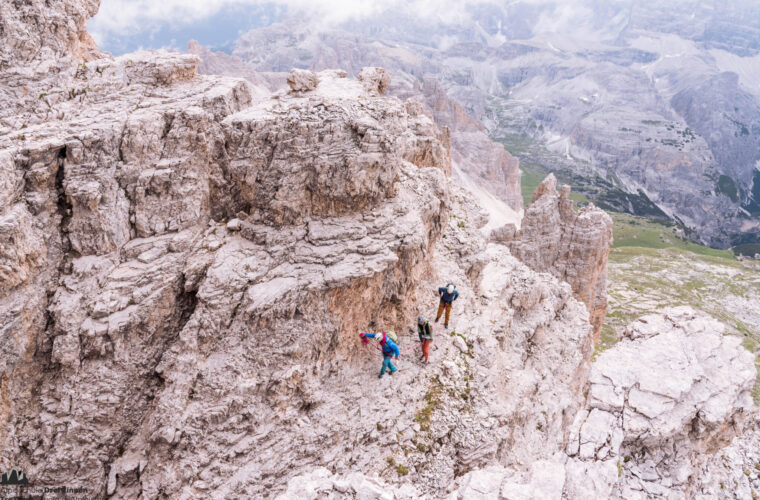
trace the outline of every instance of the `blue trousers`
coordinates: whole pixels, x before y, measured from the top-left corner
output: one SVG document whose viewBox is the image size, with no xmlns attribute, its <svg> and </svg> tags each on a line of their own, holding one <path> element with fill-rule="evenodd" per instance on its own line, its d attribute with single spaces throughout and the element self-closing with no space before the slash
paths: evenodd
<svg viewBox="0 0 760 500">
<path fill-rule="evenodd" d="M 390 369 L 393 374 L 397 369 L 393 364 L 390 357 L 384 357 L 382 366 L 380 374 L 382 376 L 385 372 L 387 368 L 391 368 Z"/>
</svg>

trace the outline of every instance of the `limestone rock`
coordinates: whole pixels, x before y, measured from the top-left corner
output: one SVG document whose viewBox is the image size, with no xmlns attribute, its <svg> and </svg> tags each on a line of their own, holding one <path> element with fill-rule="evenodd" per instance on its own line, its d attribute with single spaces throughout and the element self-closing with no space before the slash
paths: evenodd
<svg viewBox="0 0 760 500">
<path fill-rule="evenodd" d="M 327 396 L 336 390 L 320 387 L 340 365 L 365 372 L 367 362 L 354 334 L 373 320 L 400 327 L 414 314 L 417 284 L 430 269 L 426 258 L 444 228 L 448 211 L 448 150 L 429 116 L 411 114 L 398 99 L 370 97 L 360 82 L 346 79 L 341 71 L 322 72 L 312 91 L 253 98 L 250 85 L 241 80 L 196 75 L 196 56 L 157 51 L 78 64 L 63 57 L 58 76 L 25 74 L 20 66 L 0 77 L 7 105 L 0 113 L 0 246 L 1 392 L 15 397 L 0 399 L 0 469 L 19 465 L 40 484 L 88 487 L 89 492 L 121 498 L 167 494 L 224 497 L 234 494 L 221 471 L 187 475 L 208 465 L 205 457 L 218 457 L 224 471 L 239 471 L 238 495 L 253 497 L 282 491 L 290 478 L 323 453 L 341 457 L 338 446 L 292 445 L 296 436 L 264 431 L 270 425 L 289 430 L 296 419 L 310 418 L 304 408 L 330 413 L 351 406 Z M 320 426 L 311 435 L 319 441 L 335 433 L 331 419 L 311 413 Z M 339 435 L 365 421 L 361 415 L 352 415 Z M 357 482 L 357 493 L 368 496 L 376 487 Z M 22 78 L 35 97 L 19 98 Z M 170 460 L 177 446 L 187 447 L 188 453 Z M 262 474 L 277 478 L 275 483 L 261 482 Z M 55 51 L 73 50 L 63 40 Z M 259 456 L 254 467 L 244 456 Z"/>
<path fill-rule="evenodd" d="M 48 61 L 58 57 L 71 57 L 75 63 L 92 58 L 93 53 L 97 53 L 97 48 L 86 30 L 86 24 L 89 18 L 95 14 L 99 8 L 100 0 L 62 0 L 50 4 L 41 0 L 33 0 L 24 2 L 4 2 L 0 7 L 0 38 L 2 42 L 0 49 L 0 70 L 4 70 L 13 65 L 26 63 Z"/>
<path fill-rule="evenodd" d="M 321 72 L 319 86 L 302 98 L 267 100 L 225 121 L 231 175 L 239 187 L 244 200 L 259 212 L 253 214 L 258 218 L 267 216 L 274 223 L 294 223 L 306 216 L 339 215 L 373 206 L 380 200 L 390 196 L 398 175 L 402 155 L 420 167 L 437 166 L 445 171 L 449 171 L 447 151 L 438 143 L 437 130 L 430 119 L 411 115 L 396 99 L 358 101 L 355 97 L 366 94 L 357 82 L 336 76 L 334 72 Z"/>
<path fill-rule="evenodd" d="M 0 289 L 7 291 L 26 281 L 34 274 L 35 268 L 42 264 L 45 257 L 45 244 L 39 229 L 35 224 L 32 216 L 23 204 L 15 204 L 0 216 Z"/>
<path fill-rule="evenodd" d="M 717 452 L 739 423 L 751 374 L 735 340 L 716 335 L 712 323 L 683 311 L 632 326 L 622 345 L 599 359 L 608 378 L 592 376 L 589 408 L 585 404 L 594 335 L 586 310 L 564 279 L 531 270 L 501 244 L 489 243 L 482 232 L 488 221 L 472 193 L 452 182 L 449 138 L 419 103 L 372 95 L 383 79 L 357 81 L 336 70 L 320 71 L 311 90 L 260 95 L 244 80 L 196 74 L 196 56 L 158 51 L 77 63 L 68 36 L 82 28 L 78 15 L 94 3 L 65 1 L 51 10 L 71 8 L 72 25 L 41 27 L 47 9 L 43 2 L 24 3 L 25 20 L 0 31 L 2 41 L 19 34 L 49 40 L 40 56 L 57 71 L 36 73 L 17 63 L 0 76 L 0 229 L 0 395 L 0 425 L 0 471 L 20 466 L 40 486 L 86 487 L 89 495 L 116 498 L 437 498 L 463 491 L 504 497 L 607 496 L 672 491 L 661 469 L 679 478 L 699 464 L 670 455 L 669 442 Z M 447 334 L 437 328 L 429 365 L 417 361 L 416 319 L 437 309 L 436 287 L 450 280 L 460 292 Z M 377 379 L 377 351 L 363 348 L 357 332 L 377 328 L 398 331 L 402 353 L 397 374 Z M 732 463 L 749 463 L 754 441 L 750 438 L 724 450 Z M 619 485 L 614 460 L 629 449 L 640 453 Z M 648 371 L 656 368 L 661 379 L 672 360 L 675 376 L 660 395 Z M 621 358 L 644 363 L 622 371 Z M 645 327 L 673 324 L 670 334 Z M 725 374 L 727 363 L 734 363 L 741 376 Z M 556 195 L 549 189 L 535 205 Z"/>
<path fill-rule="evenodd" d="M 292 69 L 286 80 L 288 84 L 293 92 L 307 92 L 316 89 L 319 82 L 319 78 L 314 72 L 300 69 Z"/>
<path fill-rule="evenodd" d="M 277 500 L 328 499 L 353 498 L 371 500 L 412 500 L 420 497 L 419 491 L 411 485 L 396 487 L 388 484 L 381 479 L 373 479 L 359 472 L 355 472 L 342 476 L 333 475 L 326 468 L 316 468 L 308 473 L 292 478 L 288 484 L 287 490 L 276 498 Z"/>
<path fill-rule="evenodd" d="M 669 496 L 669 491 L 691 489 L 699 477 L 695 472 L 710 456 L 729 443 L 742 430 L 743 424 L 753 405 L 750 393 L 756 376 L 752 355 L 742 347 L 740 338 L 724 335 L 725 326 L 715 320 L 688 307 L 670 309 L 665 315 L 644 316 L 630 326 L 624 339 L 611 349 L 601 354 L 592 367 L 588 397 L 588 410 L 576 418 L 577 431 L 570 440 L 569 453 L 587 461 L 613 460 L 621 464 L 622 477 L 616 486 L 624 497 L 635 490 L 650 496 Z"/>
<path fill-rule="evenodd" d="M 612 219 L 605 213 L 591 204 L 576 212 L 569 197 L 570 186 L 563 186 L 561 192 L 557 192 L 557 181 L 552 173 L 538 186 L 526 211 L 519 230 L 509 224 L 492 233 L 492 239 L 506 243 L 513 255 L 538 272 L 549 272 L 570 284 L 576 297 L 586 304 L 597 340 L 606 313 L 607 301 L 606 291 L 607 261 L 610 247 L 612 243 Z"/>
<path fill-rule="evenodd" d="M 372 95 L 379 96 L 385 93 L 391 81 L 391 77 L 383 68 L 375 67 L 363 67 L 356 78 L 361 81 L 366 90 Z"/>
</svg>

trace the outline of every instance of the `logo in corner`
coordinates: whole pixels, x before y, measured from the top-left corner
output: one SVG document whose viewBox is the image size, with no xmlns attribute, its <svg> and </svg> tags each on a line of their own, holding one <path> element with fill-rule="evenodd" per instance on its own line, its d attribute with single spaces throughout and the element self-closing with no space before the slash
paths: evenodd
<svg viewBox="0 0 760 500">
<path fill-rule="evenodd" d="M 26 476 L 23 471 L 12 468 L 10 472 L 3 472 L 0 481 L 0 485 L 28 485 L 28 480 Z"/>
</svg>

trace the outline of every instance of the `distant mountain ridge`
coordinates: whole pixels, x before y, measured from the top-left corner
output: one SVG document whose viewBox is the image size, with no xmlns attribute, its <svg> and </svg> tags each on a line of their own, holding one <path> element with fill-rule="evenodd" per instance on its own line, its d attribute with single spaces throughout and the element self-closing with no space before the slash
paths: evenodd
<svg viewBox="0 0 760 500">
<path fill-rule="evenodd" d="M 666 3 L 586 0 L 570 10 L 564 2 L 514 2 L 507 5 L 484 3 L 467 7 L 467 15 L 458 21 L 444 20 L 441 16 L 419 17 L 404 11 L 388 11 L 371 19 L 355 20 L 329 30 L 315 29 L 287 17 L 280 23 L 246 33 L 236 43 L 232 53 L 259 71 L 283 71 L 293 67 L 317 69 L 340 66 L 354 72 L 365 65 L 380 65 L 390 70 L 395 81 L 412 82 L 435 76 L 444 91 L 485 124 L 491 137 L 501 142 L 525 164 L 564 174 L 579 190 L 604 208 L 669 219 L 684 226 L 693 239 L 721 248 L 760 240 L 760 85 L 760 6 L 688 1 Z"/>
</svg>

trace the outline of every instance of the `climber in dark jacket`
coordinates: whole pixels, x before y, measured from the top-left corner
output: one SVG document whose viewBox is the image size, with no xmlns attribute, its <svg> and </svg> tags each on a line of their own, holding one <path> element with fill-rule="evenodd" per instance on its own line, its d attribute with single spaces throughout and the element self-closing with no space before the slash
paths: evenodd
<svg viewBox="0 0 760 500">
<path fill-rule="evenodd" d="M 459 294 L 456 290 L 454 284 L 449 284 L 445 287 L 441 287 L 437 290 L 440 297 L 440 302 L 435 321 L 437 323 L 445 309 L 445 320 L 444 327 L 448 328 L 452 303 L 458 298 Z"/>
<path fill-rule="evenodd" d="M 418 318 L 418 336 L 421 343 L 422 351 L 422 356 L 426 362 L 428 362 L 430 345 L 433 341 L 433 331 L 432 326 L 429 321 L 426 321 L 424 317 L 420 316 Z"/>
</svg>

